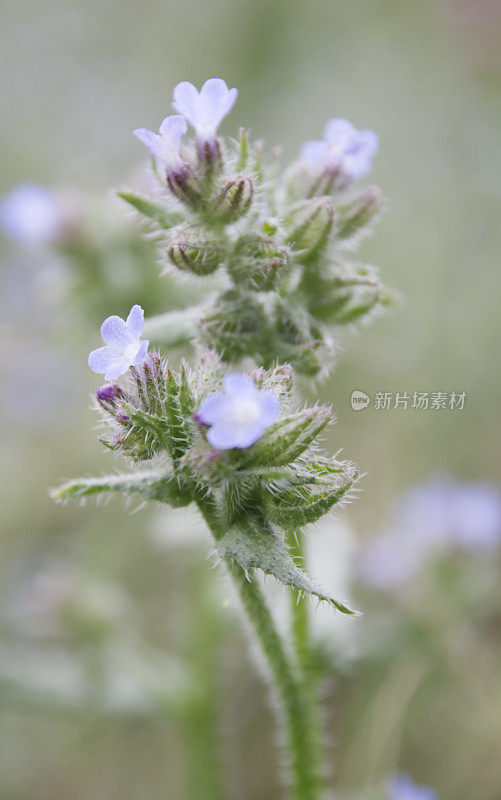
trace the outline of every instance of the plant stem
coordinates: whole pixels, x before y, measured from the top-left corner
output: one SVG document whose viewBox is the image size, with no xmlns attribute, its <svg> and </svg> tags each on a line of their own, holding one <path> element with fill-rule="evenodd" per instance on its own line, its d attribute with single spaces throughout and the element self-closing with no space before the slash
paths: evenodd
<svg viewBox="0 0 501 800">
<path fill-rule="evenodd" d="M 291 590 L 291 620 L 292 636 L 295 654 L 301 676 L 304 693 L 306 699 L 309 722 L 315 741 L 315 751 L 322 754 L 322 746 L 317 677 L 312 657 L 310 623 L 310 611 L 308 598 L 302 597 L 297 590 Z M 289 548 L 294 557 L 304 559 L 305 554 L 303 545 L 304 535 L 302 531 L 297 534 L 291 530 L 288 535 Z"/>
<path fill-rule="evenodd" d="M 153 341 L 168 347 L 175 347 L 190 343 L 197 336 L 199 320 L 203 317 L 204 311 L 202 307 L 195 306 L 179 311 L 172 311 L 152 317 L 145 321 L 144 332 L 144 336 L 148 337 Z"/>
<path fill-rule="evenodd" d="M 238 591 L 243 608 L 246 613 L 266 659 L 274 685 L 282 706 L 289 752 L 289 765 L 291 774 L 292 796 L 296 800 L 320 800 L 321 792 L 321 781 L 318 768 L 318 752 L 315 732 L 311 725 L 312 719 L 309 709 L 309 703 L 302 681 L 298 681 L 272 616 L 256 580 L 235 562 L 227 560 L 227 568 Z M 214 503 L 208 497 L 198 497 L 197 502 L 201 512 L 216 540 L 220 539 L 225 531 Z"/>
</svg>

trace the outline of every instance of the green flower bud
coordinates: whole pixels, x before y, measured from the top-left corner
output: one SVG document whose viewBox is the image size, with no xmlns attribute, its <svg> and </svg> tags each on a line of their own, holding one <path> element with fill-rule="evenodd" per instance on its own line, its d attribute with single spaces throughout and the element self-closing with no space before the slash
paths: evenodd
<svg viewBox="0 0 501 800">
<path fill-rule="evenodd" d="M 168 250 L 168 257 L 171 263 L 181 270 L 190 272 L 198 276 L 204 276 L 212 274 L 220 265 L 224 258 L 224 250 L 217 240 L 212 240 L 202 231 L 200 240 L 195 231 L 186 231 L 174 239 Z"/>
<path fill-rule="evenodd" d="M 247 213 L 251 205 L 253 197 L 254 191 L 253 183 L 250 177 L 239 176 L 227 182 L 217 195 L 214 201 L 212 209 L 212 213 L 217 220 L 226 223 L 230 223 Z"/>
<path fill-rule="evenodd" d="M 299 260 L 304 263 L 316 260 L 327 246 L 334 219 L 334 209 L 331 202 L 328 198 L 323 197 L 309 201 L 293 214 L 289 221 L 289 226 L 293 226 L 288 238 L 288 242 L 296 253 Z"/>
<path fill-rule="evenodd" d="M 237 285 L 256 291 L 270 291 L 275 287 L 279 274 L 288 262 L 289 256 L 288 248 L 276 244 L 271 237 L 246 235 L 241 237 L 238 241 L 228 264 L 228 270 Z"/>
<path fill-rule="evenodd" d="M 353 201 L 337 210 L 336 238 L 340 240 L 348 240 L 353 238 L 365 228 L 375 219 L 382 209 L 383 203 L 380 191 L 375 187 L 371 187 L 356 197 Z"/>
</svg>

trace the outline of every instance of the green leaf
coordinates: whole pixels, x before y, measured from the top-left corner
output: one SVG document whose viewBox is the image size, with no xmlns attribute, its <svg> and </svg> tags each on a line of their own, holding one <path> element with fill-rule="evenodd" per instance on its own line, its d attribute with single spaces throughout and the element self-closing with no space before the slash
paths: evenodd
<svg viewBox="0 0 501 800">
<path fill-rule="evenodd" d="M 157 470 L 148 470 L 89 478 L 83 478 L 70 481 L 51 491 L 50 495 L 55 501 L 59 502 L 75 498 L 84 498 L 109 493 L 115 493 L 130 494 L 137 493 L 154 500 L 176 507 L 188 506 L 192 499 L 191 487 L 181 484 L 177 477 L 170 472 L 164 472 Z"/>
<path fill-rule="evenodd" d="M 180 388 L 176 382 L 171 372 L 169 370 L 166 380 L 166 395 L 164 405 L 169 429 L 168 450 L 175 466 L 177 466 L 191 444 L 190 436 L 181 406 L 179 396 Z"/>
<path fill-rule="evenodd" d="M 145 445 L 147 442 L 147 438 L 152 437 L 154 441 L 152 448 L 153 452 L 162 449 L 170 453 L 170 437 L 169 426 L 166 420 L 129 404 L 123 402 L 123 410 L 135 427 L 141 431 L 145 438 Z"/>
<path fill-rule="evenodd" d="M 154 202 L 147 198 L 132 193 L 119 191 L 117 195 L 126 202 L 132 206 L 144 216 L 155 222 L 163 229 L 169 229 L 183 221 L 182 215 L 178 213 L 169 211 L 162 205 Z"/>
<path fill-rule="evenodd" d="M 274 425 L 267 429 L 259 441 L 242 455 L 236 457 L 245 459 L 245 463 L 251 463 L 257 466 L 283 466 L 293 461 L 303 453 L 331 419 L 333 415 L 331 409 L 325 406 L 319 406 L 298 412 L 279 421 Z"/>
<path fill-rule="evenodd" d="M 314 596 L 329 603 L 343 613 L 352 615 L 356 613 L 313 582 L 303 571 L 296 566 L 284 543 L 277 534 L 261 525 L 257 520 L 250 520 L 246 526 L 241 525 L 232 527 L 217 543 L 217 550 L 223 558 L 237 563 L 245 570 L 260 569 L 265 573 L 271 575 L 284 584 L 292 586 L 300 592 Z"/>
</svg>

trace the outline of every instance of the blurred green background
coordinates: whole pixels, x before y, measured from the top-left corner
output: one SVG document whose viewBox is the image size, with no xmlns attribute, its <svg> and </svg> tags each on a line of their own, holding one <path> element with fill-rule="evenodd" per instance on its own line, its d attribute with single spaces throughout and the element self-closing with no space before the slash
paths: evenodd
<svg viewBox="0 0 501 800">
<path fill-rule="evenodd" d="M 360 499 L 341 515 L 357 540 L 380 528 L 397 493 L 437 472 L 463 479 L 501 483 L 499 407 L 499 315 L 501 68 L 501 4 L 495 0 L 439 0 L 341 3 L 330 0 L 121 0 L 21 2 L 4 1 L 0 31 L 3 124 L 0 133 L 1 194 L 25 179 L 84 191 L 114 209 L 110 188 L 126 184 L 140 169 L 144 153 L 130 132 L 139 125 L 155 129 L 170 109 L 171 91 L 176 82 L 219 76 L 240 90 L 238 102 L 222 131 L 233 135 L 242 124 L 292 158 L 303 140 L 317 137 L 327 119 L 339 115 L 379 132 L 381 146 L 371 178 L 388 197 L 388 212 L 362 248 L 362 257 L 380 267 L 384 282 L 403 295 L 398 309 L 344 340 L 332 379 L 307 393 L 332 402 L 339 418 L 327 445 L 359 463 L 366 475 Z M 16 637 L 5 621 L 1 703 L 0 796 L 15 800 L 131 800 L 138 797 L 201 800 L 214 796 L 197 785 L 196 764 L 222 765 L 225 797 L 243 800 L 279 798 L 273 721 L 261 679 L 229 607 L 226 589 L 210 568 L 203 531 L 182 516 L 143 511 L 130 515 L 117 500 L 102 509 L 53 506 L 46 489 L 72 474 L 109 470 L 113 462 L 96 440 L 88 397 L 97 384 L 85 362 L 103 315 L 95 310 L 78 320 L 62 291 L 58 260 L 21 252 L 2 240 L 0 283 L 2 298 L 0 504 L 2 596 L 6 609 L 18 608 L 31 574 L 62 565 L 119 594 L 119 622 L 100 619 L 101 609 L 115 606 L 91 599 L 76 646 L 35 627 L 36 648 L 27 633 Z M 329 721 L 334 769 L 342 796 L 359 797 L 399 764 L 439 791 L 442 800 L 494 800 L 501 796 L 498 750 L 501 731 L 500 607 L 493 608 L 487 656 L 479 660 L 479 643 L 457 609 L 447 616 L 430 606 L 425 629 L 464 645 L 450 674 L 426 635 L 401 648 L 401 659 L 364 660 L 365 638 L 370 636 L 373 600 L 352 590 L 365 619 L 342 634 L 357 640 L 351 668 L 339 652 L 339 672 L 326 681 L 325 714 Z M 350 395 L 355 388 L 367 392 L 466 391 L 465 410 L 351 410 Z M 88 685 L 99 686 L 107 669 L 116 681 L 104 714 L 99 698 L 84 709 L 75 703 L 71 669 L 84 663 Z M 118 625 L 118 646 L 103 658 L 101 625 Z M 197 688 L 196 699 L 178 708 L 187 672 Z M 183 290 L 164 282 L 166 305 L 186 302 Z M 154 311 L 158 296 L 154 277 L 146 311 Z M 117 254 L 117 283 L 123 287 L 122 258 Z M 24 671 L 27 685 L 42 683 L 39 692 L 21 687 Z M 128 669 L 135 657 L 140 661 L 139 677 Z M 65 660 L 69 648 L 75 657 L 70 666 Z"/>
</svg>

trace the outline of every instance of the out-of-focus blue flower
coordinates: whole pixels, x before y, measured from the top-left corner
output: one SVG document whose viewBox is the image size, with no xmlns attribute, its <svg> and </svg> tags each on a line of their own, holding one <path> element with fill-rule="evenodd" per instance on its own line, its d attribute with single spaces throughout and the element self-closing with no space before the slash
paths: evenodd
<svg viewBox="0 0 501 800">
<path fill-rule="evenodd" d="M 487 551 L 499 546 L 501 542 L 501 493 L 493 486 L 478 484 L 469 484 L 458 488 L 452 512 L 454 516 L 453 524 L 451 530 L 451 536 L 455 544 L 467 552 L 476 552 Z"/>
<path fill-rule="evenodd" d="M 370 585 L 382 588 L 391 588 L 402 584 L 416 574 L 427 559 L 455 547 L 470 554 L 490 550 L 501 545 L 501 493 L 496 487 L 478 483 L 458 483 L 448 478 L 437 478 L 405 493 L 397 504 L 391 526 L 387 531 L 369 543 L 362 551 L 359 564 L 360 573 L 364 581 Z"/>
<path fill-rule="evenodd" d="M 229 113 L 237 98 L 238 92 L 236 88 L 229 89 L 223 79 L 214 78 L 206 81 L 199 93 L 194 85 L 188 82 L 181 82 L 174 88 L 174 97 L 173 108 L 187 120 L 194 128 L 198 138 L 204 141 L 209 141 L 214 139 L 219 125 L 224 117 Z"/>
<path fill-rule="evenodd" d="M 355 180 L 363 177 L 372 169 L 372 159 L 378 150 L 378 137 L 376 133 L 370 130 L 363 130 L 359 131 L 348 121 L 344 119 L 332 119 L 326 124 L 323 140 L 311 140 L 304 143 L 301 149 L 301 158 L 308 165 L 333 172 L 337 172 L 346 180 Z"/>
<path fill-rule="evenodd" d="M 57 239 L 61 233 L 64 223 L 64 215 L 61 201 L 53 191 L 32 183 L 24 183 L 13 189 L 0 203 L 0 226 L 5 236 L 18 243 L 33 247 L 38 247 L 49 244 Z"/>
<path fill-rule="evenodd" d="M 263 432 L 277 420 L 279 412 L 279 401 L 273 392 L 259 390 L 251 379 L 239 373 L 229 373 L 223 380 L 224 392 L 210 394 L 202 403 L 196 415 L 197 421 L 210 427 L 207 433 L 207 440 L 214 447 L 221 450 L 236 448 L 246 448 L 252 445 L 262 436 Z"/>
<path fill-rule="evenodd" d="M 388 786 L 389 800 L 439 800 L 438 794 L 429 787 L 415 784 L 406 774 L 399 774 L 389 779 Z"/>
<path fill-rule="evenodd" d="M 88 363 L 92 370 L 97 373 L 104 373 L 106 380 L 111 381 L 115 380 L 126 372 L 130 367 L 139 365 L 145 358 L 148 348 L 149 342 L 140 340 L 144 325 L 144 310 L 138 305 L 134 305 L 129 314 L 126 321 L 115 315 L 108 317 L 101 326 L 101 335 L 106 345 L 91 352 L 89 356 Z"/>
<path fill-rule="evenodd" d="M 147 147 L 153 156 L 157 158 L 165 164 L 167 168 L 175 170 L 184 164 L 181 158 L 180 153 L 181 138 L 187 132 L 187 124 L 185 119 L 179 115 L 172 115 L 165 118 L 160 126 L 160 133 L 156 134 L 149 129 L 141 128 L 134 130 L 134 135 L 138 137 Z"/>
</svg>

